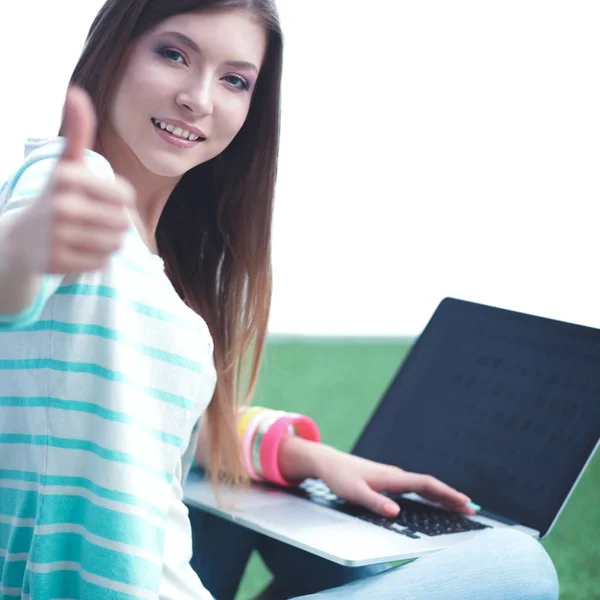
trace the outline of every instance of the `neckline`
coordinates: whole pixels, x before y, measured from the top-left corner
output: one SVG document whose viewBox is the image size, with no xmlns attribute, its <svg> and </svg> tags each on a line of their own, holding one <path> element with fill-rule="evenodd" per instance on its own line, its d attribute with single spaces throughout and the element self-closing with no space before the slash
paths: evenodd
<svg viewBox="0 0 600 600">
<path fill-rule="evenodd" d="M 150 257 L 154 264 L 159 265 L 163 271 L 164 269 L 164 261 L 161 256 L 152 252 L 143 236 L 141 234 L 137 226 L 133 215 L 130 210 L 131 228 L 135 235 L 135 236 L 143 248 L 146 254 Z"/>
</svg>

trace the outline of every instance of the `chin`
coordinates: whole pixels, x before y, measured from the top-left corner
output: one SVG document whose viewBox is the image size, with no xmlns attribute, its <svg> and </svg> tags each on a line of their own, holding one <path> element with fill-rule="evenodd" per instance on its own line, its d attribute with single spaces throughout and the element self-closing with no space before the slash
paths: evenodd
<svg viewBox="0 0 600 600">
<path fill-rule="evenodd" d="M 150 172 L 157 176 L 169 178 L 176 178 L 181 177 L 190 169 L 187 169 L 181 165 L 181 161 L 172 161 L 172 165 L 167 161 L 163 161 L 158 163 L 146 162 L 143 164 Z"/>
<path fill-rule="evenodd" d="M 162 177 L 175 178 L 183 176 L 195 164 L 190 164 L 189 160 L 185 161 L 180 157 L 174 156 L 166 153 L 161 156 L 156 154 L 149 156 L 145 153 L 137 156 L 142 164 L 149 172 Z"/>
<path fill-rule="evenodd" d="M 181 156 L 168 152 L 161 153 L 149 153 L 145 152 L 137 157 L 147 170 L 158 176 L 173 178 L 181 177 L 191 169 L 210 160 L 215 157 L 217 153 L 203 153 L 200 156 L 190 157 L 186 160 Z"/>
</svg>

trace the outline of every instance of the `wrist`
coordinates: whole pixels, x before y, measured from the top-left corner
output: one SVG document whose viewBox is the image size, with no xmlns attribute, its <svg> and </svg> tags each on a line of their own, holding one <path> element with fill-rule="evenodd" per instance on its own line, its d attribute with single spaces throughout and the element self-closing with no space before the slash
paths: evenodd
<svg viewBox="0 0 600 600">
<path fill-rule="evenodd" d="M 297 436 L 287 435 L 282 441 L 279 450 L 278 460 L 281 473 L 286 480 L 291 481 L 301 481 L 307 478 L 321 478 L 325 460 L 332 448 L 321 443 L 307 440 Z"/>
<path fill-rule="evenodd" d="M 331 463 L 331 458 L 333 458 L 335 454 L 340 452 L 337 449 L 331 446 L 323 444 L 319 444 L 319 448 L 315 449 L 316 459 L 316 468 L 314 477 L 320 479 L 324 480 L 331 471 L 330 467 Z"/>
<path fill-rule="evenodd" d="M 243 409 L 238 417 L 238 431 L 241 437 L 241 447 L 245 465 L 250 479 L 258 481 L 265 480 L 278 485 L 285 486 L 291 485 L 300 480 L 315 476 L 318 466 L 317 454 L 314 450 L 321 438 L 318 426 L 309 416 L 257 407 Z"/>
<path fill-rule="evenodd" d="M 18 277 L 23 278 L 36 275 L 28 264 L 23 241 L 25 232 L 21 231 L 22 215 L 10 216 L 4 215 L 0 221 L 0 255 L 4 258 L 0 262 L 1 269 L 5 277 Z"/>
</svg>

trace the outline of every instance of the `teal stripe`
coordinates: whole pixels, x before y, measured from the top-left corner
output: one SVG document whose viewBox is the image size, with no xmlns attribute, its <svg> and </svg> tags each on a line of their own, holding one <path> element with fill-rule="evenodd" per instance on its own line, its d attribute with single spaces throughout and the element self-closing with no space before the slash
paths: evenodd
<svg viewBox="0 0 600 600">
<path fill-rule="evenodd" d="M 34 472 L 11 470 L 0 470 L 0 479 L 30 482 L 34 482 L 46 486 L 58 486 L 79 487 L 87 490 L 102 498 L 115 501 L 142 508 L 152 514 L 163 519 L 167 519 L 167 512 L 159 508 L 155 505 L 142 498 L 119 491 L 112 490 L 98 485 L 88 479 L 79 477 L 65 476 L 41 475 Z"/>
<path fill-rule="evenodd" d="M 0 558 L 4 562 L 2 570 L 0 572 L 2 576 L 2 583 L 5 587 L 12 588 L 20 588 L 23 584 L 23 577 L 26 566 L 26 561 L 22 560 L 16 561 L 9 561 L 4 558 Z"/>
<path fill-rule="evenodd" d="M 10 215 L 17 214 L 24 208 L 18 205 L 14 206 L 12 201 L 10 202 L 9 202 L 6 208 L 1 211 L 2 216 L 6 215 Z M 24 201 L 22 204 L 26 204 Z"/>
<path fill-rule="evenodd" d="M 20 519 L 35 519 L 38 526 L 65 524 L 76 524 L 85 528 L 88 532 L 108 540 L 147 550 L 158 558 L 162 555 L 164 533 L 163 529 L 147 522 L 144 518 L 97 505 L 85 497 L 68 494 L 40 494 L 36 491 L 7 488 L 2 488 L 0 496 L 0 514 L 11 516 L 20 511 Z M 26 527 L 17 527 L 7 544 L 0 547 L 16 554 L 17 550 L 13 547 L 18 529 L 30 530 Z M 43 503 L 43 509 L 40 513 L 38 505 Z M 20 509 L 27 506 L 27 510 Z"/>
<path fill-rule="evenodd" d="M 33 537 L 34 527 L 23 527 L 15 528 L 13 525 L 5 523 L 0 523 L 0 548 L 14 554 L 29 553 Z"/>
<path fill-rule="evenodd" d="M 11 488 L 0 488 L 0 514 L 21 519 L 30 519 L 35 518 L 39 509 L 39 499 L 37 491 L 25 490 L 15 490 Z M 1 546 L 6 550 L 8 546 Z"/>
<path fill-rule="evenodd" d="M 202 373 L 202 365 L 196 361 L 165 351 L 131 341 L 119 331 L 101 326 L 90 324 L 77 324 L 55 321 L 40 321 L 28 327 L 24 331 L 36 332 L 43 331 L 55 331 L 66 334 L 85 335 L 95 336 L 125 344 L 134 348 L 148 357 L 162 361 L 172 365 L 184 368 L 198 373 Z"/>
<path fill-rule="evenodd" d="M 162 565 L 156 565 L 145 559 L 95 545 L 78 534 L 72 533 L 59 533 L 44 535 L 36 535 L 34 559 L 36 563 L 50 563 L 58 561 L 71 561 L 79 563 L 86 571 L 111 580 L 151 590 L 157 590 L 159 585 L 162 573 Z"/>
<path fill-rule="evenodd" d="M 33 553 L 31 560 L 37 564 L 46 564 L 63 561 L 78 563 L 85 571 L 110 580 L 151 590 L 157 590 L 159 585 L 163 567 L 145 559 L 122 552 L 105 548 L 92 543 L 79 534 L 75 533 L 55 533 L 53 534 L 36 535 Z M 3 584 L 8 587 L 19 587 L 22 582 L 24 561 L 6 561 L 2 577 Z"/>
<path fill-rule="evenodd" d="M 121 592 L 115 591 L 86 581 L 75 571 L 60 570 L 49 573 L 34 573 L 27 571 L 24 576 L 31 582 L 32 598 L 36 600 L 53 600 L 57 598 L 78 598 L 98 600 L 140 600 L 139 596 L 135 596 Z M 28 593 L 25 587 L 22 592 Z"/>
<path fill-rule="evenodd" d="M 150 276 L 156 274 L 149 269 L 127 257 L 123 252 L 118 252 L 113 255 L 117 260 L 123 263 L 126 268 L 140 274 Z"/>
<path fill-rule="evenodd" d="M 173 478 L 172 474 L 156 470 L 147 465 L 144 461 L 132 455 L 107 449 L 87 440 L 81 440 L 42 435 L 10 434 L 0 434 L 0 443 L 45 446 L 84 451 L 90 452 L 106 460 L 117 462 L 131 466 L 137 467 L 154 476 L 170 484 Z"/>
<path fill-rule="evenodd" d="M 141 517 L 124 513 L 96 505 L 88 499 L 80 496 L 66 495 L 45 494 L 43 502 L 44 509 L 38 522 L 39 525 L 50 525 L 70 522 L 82 525 L 86 530 L 95 535 L 112 541 L 147 550 L 159 559 L 163 554 L 164 528 L 153 525 Z"/>
<path fill-rule="evenodd" d="M 56 155 L 43 155 L 26 160 L 20 167 L 6 185 L 6 189 L 9 196 L 14 192 L 15 187 L 26 170 L 36 163 L 45 160 L 57 160 L 61 155 L 57 153 Z M 36 195 L 40 193 L 40 189 L 30 190 L 31 195 Z M 11 186 L 7 186 L 10 181 Z M 22 194 L 19 194 L 20 197 Z"/>
<path fill-rule="evenodd" d="M 114 422 L 122 423 L 133 427 L 148 434 L 159 441 L 168 445 L 180 448 L 184 442 L 183 438 L 154 428 L 149 427 L 139 420 L 124 413 L 110 410 L 93 403 L 88 402 L 64 400 L 48 397 L 0 397 L 0 406 L 23 408 L 49 408 L 66 411 L 82 412 L 96 416 L 100 418 Z"/>
<path fill-rule="evenodd" d="M 49 281 L 47 276 L 44 276 L 41 281 L 40 289 L 37 295 L 29 306 L 19 312 L 12 314 L 0 314 L 0 331 L 11 331 L 24 328 L 28 326 L 37 320 L 41 314 L 49 296 Z"/>
<path fill-rule="evenodd" d="M 11 516 L 15 516 L 21 519 L 32 519 L 36 518 L 39 506 L 38 503 L 40 499 L 39 495 L 36 491 L 28 490 L 20 490 L 9 488 L 1 488 L 0 501 L 0 514 Z M 1 546 L 5 549 L 8 547 Z"/>
<path fill-rule="evenodd" d="M 193 408 L 194 402 L 181 396 L 150 387 L 138 384 L 122 373 L 108 369 L 92 363 L 81 363 L 61 361 L 48 358 L 40 359 L 12 360 L 0 360 L 0 370 L 23 370 L 48 369 L 73 373 L 85 373 L 97 376 L 109 381 L 120 383 L 124 383 L 142 391 L 151 397 L 164 402 L 186 409 Z"/>
<path fill-rule="evenodd" d="M 72 284 L 60 287 L 55 294 L 60 295 L 70 295 L 97 296 L 127 303 L 135 312 L 170 324 L 179 326 L 195 332 L 202 333 L 202 329 L 197 326 L 192 326 L 192 320 L 187 318 L 183 318 L 173 314 L 156 308 L 152 306 L 130 300 L 117 290 L 112 287 L 101 285 Z"/>
<path fill-rule="evenodd" d="M 6 206 L 7 207 L 3 212 L 3 214 L 8 213 L 14 210 L 18 210 L 26 207 L 32 204 L 32 193 L 22 193 L 17 196 L 12 195 Z"/>
</svg>

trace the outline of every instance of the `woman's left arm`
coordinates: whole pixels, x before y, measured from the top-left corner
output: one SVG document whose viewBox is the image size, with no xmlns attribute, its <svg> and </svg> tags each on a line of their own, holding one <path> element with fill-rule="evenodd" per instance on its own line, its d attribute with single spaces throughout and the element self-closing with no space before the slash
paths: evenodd
<svg viewBox="0 0 600 600">
<path fill-rule="evenodd" d="M 286 436 L 281 443 L 278 457 L 281 474 L 287 481 L 301 481 L 308 477 L 321 478 L 337 496 L 353 503 L 364 506 L 382 515 L 393 517 L 397 515 L 400 509 L 397 503 L 379 492 L 385 491 L 396 495 L 411 492 L 415 492 L 428 499 L 439 503 L 448 509 L 465 514 L 475 514 L 476 510 L 466 504 L 472 501 L 469 497 L 430 475 L 409 472 L 397 467 L 374 462 L 340 451 L 324 444 L 309 441 L 296 436 Z"/>
<path fill-rule="evenodd" d="M 394 494 L 415 492 L 430 500 L 438 502 L 447 508 L 466 514 L 475 514 L 475 510 L 465 505 L 471 499 L 430 475 L 409 472 L 394 466 L 374 462 L 343 452 L 325 444 L 308 440 L 296 435 L 286 435 L 282 439 L 278 449 L 277 461 L 282 477 L 289 482 L 300 482 L 309 477 L 322 479 L 335 494 L 346 500 L 366 507 L 384 516 L 395 516 L 400 511 L 398 504 L 380 492 L 386 492 Z M 205 465 L 207 436 L 206 427 L 206 420 L 202 418 L 194 461 L 199 466 Z"/>
</svg>

